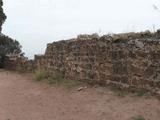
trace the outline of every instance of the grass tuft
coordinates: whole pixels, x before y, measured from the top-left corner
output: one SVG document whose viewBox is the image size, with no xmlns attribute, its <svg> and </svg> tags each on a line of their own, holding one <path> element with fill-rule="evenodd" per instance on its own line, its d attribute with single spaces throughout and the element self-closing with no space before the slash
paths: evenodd
<svg viewBox="0 0 160 120">
<path fill-rule="evenodd" d="M 136 117 L 131 118 L 133 119 L 131 120 L 144 120 L 146 119 L 142 116 L 140 115 Z"/>
<path fill-rule="evenodd" d="M 61 86 L 61 85 L 66 87 L 69 88 L 76 86 L 81 84 L 81 82 L 76 80 L 69 80 L 65 79 L 63 74 L 57 72 L 55 73 L 50 76 L 49 75 L 48 82 L 49 84 Z"/>
<path fill-rule="evenodd" d="M 110 90 L 114 92 L 117 96 L 124 97 L 129 93 L 120 87 L 118 86 L 112 86 L 111 85 Z"/>
<path fill-rule="evenodd" d="M 141 97 L 145 96 L 148 92 L 148 91 L 144 89 L 139 89 L 141 90 L 136 91 L 136 95 L 139 97 Z"/>
<path fill-rule="evenodd" d="M 44 80 L 47 76 L 47 73 L 46 72 L 41 70 L 37 70 L 34 74 L 34 76 L 35 80 L 40 81 Z"/>
</svg>

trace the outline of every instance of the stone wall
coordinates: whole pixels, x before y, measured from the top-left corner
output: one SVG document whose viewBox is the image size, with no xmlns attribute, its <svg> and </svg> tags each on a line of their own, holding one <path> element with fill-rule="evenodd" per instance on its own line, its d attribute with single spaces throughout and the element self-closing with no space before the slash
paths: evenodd
<svg viewBox="0 0 160 120">
<path fill-rule="evenodd" d="M 6 57 L 5 60 L 4 65 L 5 69 L 17 71 L 24 72 L 33 72 L 35 69 L 35 65 L 34 67 L 35 64 L 33 60 L 29 60 L 23 57 Z"/>
<path fill-rule="evenodd" d="M 76 39 L 65 40 L 48 44 L 46 51 L 44 55 L 36 55 L 34 61 L 30 61 L 26 60 L 18 59 L 16 61 L 9 62 L 8 67 L 12 68 L 11 66 L 16 69 L 24 71 L 43 70 L 48 72 L 52 74 L 53 72 L 58 71 L 64 74 L 66 79 L 79 80 L 85 81 L 89 83 L 96 83 L 100 84 L 105 85 L 109 84 L 120 85 L 124 87 L 128 87 L 132 86 L 138 88 L 145 88 L 149 89 L 156 88 L 160 88 L 160 32 L 158 31 L 154 34 L 147 31 L 142 33 L 132 33 L 113 35 L 108 35 L 100 37 L 96 34 L 92 35 L 79 35 Z"/>
<path fill-rule="evenodd" d="M 47 45 L 47 48 L 44 56 L 36 56 L 35 59 L 36 68 L 47 71 L 51 73 L 55 71 L 59 71 L 64 73 L 67 79 L 80 80 L 86 81 L 90 83 L 109 84 L 116 84 L 128 87 L 130 86 L 134 86 L 139 88 L 143 88 L 160 87 L 160 41 L 158 37 L 159 33 L 153 34 L 148 32 L 140 33 L 120 34 L 116 35 L 99 37 L 95 35 L 81 35 L 74 39 L 56 42 Z"/>
</svg>

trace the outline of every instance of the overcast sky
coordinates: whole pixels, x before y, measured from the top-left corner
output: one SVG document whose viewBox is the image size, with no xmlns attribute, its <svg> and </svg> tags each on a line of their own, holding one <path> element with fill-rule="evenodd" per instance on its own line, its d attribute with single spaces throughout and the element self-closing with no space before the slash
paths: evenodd
<svg viewBox="0 0 160 120">
<path fill-rule="evenodd" d="M 127 32 L 134 31 L 143 31 L 148 29 L 153 30 L 154 25 L 156 29 L 160 27 L 160 12 L 154 9 L 153 4 L 160 8 L 160 0 L 4 0 L 4 6 L 5 12 L 7 16 L 7 20 L 3 26 L 3 33 L 13 38 L 18 40 L 23 46 L 23 50 L 29 58 L 33 58 L 34 54 L 41 54 L 45 52 L 46 44 L 54 41 L 76 37 L 76 35 L 85 33 L 89 34 L 94 33 L 104 34 L 111 33 Z"/>
</svg>

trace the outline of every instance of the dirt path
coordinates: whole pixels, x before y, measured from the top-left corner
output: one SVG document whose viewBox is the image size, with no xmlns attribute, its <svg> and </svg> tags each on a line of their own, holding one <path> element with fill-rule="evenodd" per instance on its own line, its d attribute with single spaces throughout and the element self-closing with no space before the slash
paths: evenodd
<svg viewBox="0 0 160 120">
<path fill-rule="evenodd" d="M 48 85 L 43 83 L 37 82 L 26 76 L 6 71 L 0 71 L 0 120 L 132 120 L 131 118 L 141 115 L 147 120 L 160 120 L 160 101 L 154 98 L 146 99 L 142 97 L 135 97 L 127 96 L 122 98 L 115 95 L 109 90 L 104 90 L 101 88 L 89 88 L 85 90 L 79 92 L 74 89 L 68 90 L 62 87 L 52 87 Z"/>
</svg>

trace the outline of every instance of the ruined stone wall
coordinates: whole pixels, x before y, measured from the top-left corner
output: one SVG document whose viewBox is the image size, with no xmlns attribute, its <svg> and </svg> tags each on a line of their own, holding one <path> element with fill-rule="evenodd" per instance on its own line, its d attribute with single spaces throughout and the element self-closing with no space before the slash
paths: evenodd
<svg viewBox="0 0 160 120">
<path fill-rule="evenodd" d="M 35 70 L 35 66 L 33 65 L 35 65 L 33 60 L 29 60 L 22 57 L 8 58 L 9 57 L 5 58 L 5 60 L 4 65 L 5 69 L 17 71 L 24 72 L 31 72 Z"/>
<path fill-rule="evenodd" d="M 138 34 L 131 36 L 127 34 L 120 37 L 114 36 L 115 37 L 105 36 L 101 37 L 95 36 L 79 36 L 75 39 L 64 41 L 55 42 L 51 44 L 48 44 L 45 55 L 41 56 L 35 56 L 35 62 L 37 69 L 45 70 L 50 72 L 59 71 L 64 73 L 67 79 L 80 80 L 86 81 L 90 83 L 109 84 L 116 84 L 126 86 L 126 87 L 131 86 L 142 88 L 160 87 L 160 42 L 158 37 L 154 37 L 150 34 Z"/>
<path fill-rule="evenodd" d="M 113 35 L 112 36 L 108 35 L 100 37 L 97 35 L 79 35 L 77 38 L 73 39 L 56 42 L 47 45 L 46 51 L 44 55 L 36 55 L 34 60 L 28 60 L 21 58 L 13 59 L 9 59 L 5 61 L 5 67 L 9 69 L 21 71 L 29 71 L 29 72 L 37 70 L 41 70 L 46 71 L 51 74 L 58 71 L 64 74 L 66 79 L 78 80 L 85 81 L 89 83 L 96 83 L 100 84 L 105 85 L 109 84 L 120 85 L 124 87 L 128 87 L 132 86 L 138 88 L 145 88 L 149 89 L 156 88 L 160 88 L 160 32 L 154 33 L 145 32 L 143 33 L 133 33 Z"/>
</svg>

